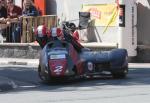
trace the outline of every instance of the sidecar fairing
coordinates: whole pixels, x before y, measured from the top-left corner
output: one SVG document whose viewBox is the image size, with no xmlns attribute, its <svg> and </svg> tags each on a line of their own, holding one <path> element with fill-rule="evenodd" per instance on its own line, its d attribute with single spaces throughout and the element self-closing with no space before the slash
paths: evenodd
<svg viewBox="0 0 150 103">
<path fill-rule="evenodd" d="M 53 78 L 69 78 L 77 76 L 83 75 L 83 68 L 84 68 L 82 64 L 85 62 L 81 60 L 79 55 L 71 44 L 65 41 L 55 40 L 51 42 L 49 42 L 47 43 L 42 50 L 40 55 L 39 68 L 38 67 L 39 76 L 42 80 L 47 82 L 51 80 Z"/>
<path fill-rule="evenodd" d="M 112 49 L 114 50 L 106 51 L 90 51 L 86 50 L 84 51 L 80 54 L 81 58 L 85 60 L 87 63 L 88 65 L 88 61 L 90 63 L 92 63 L 93 69 L 89 70 L 87 66 L 87 69 L 85 74 L 91 75 L 104 73 L 109 72 L 111 73 L 113 77 L 118 78 L 122 78 L 126 77 L 126 76 L 128 72 L 128 59 L 127 61 L 128 55 L 126 49 Z"/>
</svg>

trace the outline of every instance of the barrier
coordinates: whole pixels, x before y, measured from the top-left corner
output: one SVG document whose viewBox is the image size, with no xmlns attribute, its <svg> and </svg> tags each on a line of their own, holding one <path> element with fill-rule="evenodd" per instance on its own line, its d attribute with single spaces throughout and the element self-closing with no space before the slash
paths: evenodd
<svg viewBox="0 0 150 103">
<path fill-rule="evenodd" d="M 54 15 L 47 15 L 43 16 L 31 17 L 23 17 L 22 22 L 22 31 L 21 42 L 24 43 L 28 43 L 33 42 L 35 41 L 34 34 L 34 28 L 35 28 L 39 25 L 45 24 L 43 25 L 45 25 L 49 28 L 54 27 L 52 26 L 56 26 L 57 22 L 57 17 Z"/>
<path fill-rule="evenodd" d="M 17 19 L 13 19 L 6 21 L 8 22 L 2 23 L 0 25 L 0 43 L 6 43 L 4 42 L 15 43 L 30 43 L 35 41 L 34 34 L 34 29 L 39 25 L 44 25 L 42 24 L 47 25 L 45 26 L 49 28 L 47 29 L 49 29 L 54 26 L 56 26 L 57 22 L 57 17 L 54 15 L 47 15 L 43 16 L 39 16 L 33 17 L 30 16 L 24 17 L 23 16 L 21 20 Z"/>
</svg>

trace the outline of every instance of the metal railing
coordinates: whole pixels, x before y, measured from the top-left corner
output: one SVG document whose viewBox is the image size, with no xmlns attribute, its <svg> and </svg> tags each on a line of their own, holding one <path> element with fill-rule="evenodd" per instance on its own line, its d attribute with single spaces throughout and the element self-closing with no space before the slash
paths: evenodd
<svg viewBox="0 0 150 103">
<path fill-rule="evenodd" d="M 0 24 L 0 43 L 6 42 L 13 43 L 31 43 L 35 41 L 34 33 L 34 29 L 40 25 L 45 25 L 49 28 L 53 27 L 57 25 L 57 17 L 54 15 L 46 15 L 44 16 L 40 16 L 32 17 L 30 16 L 24 17 L 23 16 L 21 20 L 17 19 L 16 20 L 12 20 L 11 19 L 10 24 Z"/>
</svg>

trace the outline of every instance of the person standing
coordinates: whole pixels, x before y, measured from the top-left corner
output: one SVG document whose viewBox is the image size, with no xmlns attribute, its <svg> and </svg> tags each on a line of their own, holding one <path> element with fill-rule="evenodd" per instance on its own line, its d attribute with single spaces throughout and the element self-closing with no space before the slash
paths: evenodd
<svg viewBox="0 0 150 103">
<path fill-rule="evenodd" d="M 7 8 L 8 14 L 8 18 L 17 18 L 22 15 L 22 9 L 18 6 L 13 3 L 13 0 L 7 0 Z"/>
<path fill-rule="evenodd" d="M 3 7 L 7 8 L 7 5 L 6 0 L 1 0 L 2 4 Z"/>
<path fill-rule="evenodd" d="M 7 9 L 4 7 L 3 2 L 5 0 L 0 0 L 0 42 L 3 43 L 3 35 L 4 37 L 3 31 L 6 27 L 7 28 L 6 22 L 7 24 L 6 20 L 7 16 Z"/>
<path fill-rule="evenodd" d="M 7 17 L 7 21 L 10 22 L 10 26 L 7 31 L 7 35 L 8 33 L 6 40 L 8 42 L 16 42 L 16 37 L 18 39 L 17 42 L 20 42 L 20 33 L 18 33 L 20 32 L 16 33 L 16 30 L 19 26 L 18 20 L 20 19 L 18 19 L 22 14 L 22 10 L 19 6 L 15 5 L 13 0 L 7 0 L 7 10 L 8 14 Z"/>
<path fill-rule="evenodd" d="M 3 5 L 2 0 L 0 0 L 0 19 L 4 19 L 7 18 L 7 10 Z"/>
<path fill-rule="evenodd" d="M 39 13 L 39 12 L 36 7 L 33 1 L 31 0 L 24 0 L 23 5 L 23 11 L 22 16 L 33 16 L 31 17 L 35 16 L 33 17 L 40 16 Z M 28 19 L 26 19 L 26 27 L 28 31 L 32 30 L 30 29 L 30 24 L 29 22 L 31 21 Z M 29 35 L 31 39 L 28 41 L 30 42 L 34 39 L 32 35 L 32 33 L 30 34 Z M 32 32 L 34 31 L 31 31 L 31 33 Z M 34 28 L 34 27 L 33 26 L 33 28 Z"/>
<path fill-rule="evenodd" d="M 35 6 L 32 0 L 24 0 L 23 5 L 23 16 L 39 16 L 39 12 Z"/>
</svg>

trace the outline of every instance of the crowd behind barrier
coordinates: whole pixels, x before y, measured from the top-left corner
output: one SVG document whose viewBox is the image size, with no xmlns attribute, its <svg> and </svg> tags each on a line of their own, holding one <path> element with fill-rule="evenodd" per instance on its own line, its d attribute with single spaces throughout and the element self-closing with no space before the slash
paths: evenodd
<svg viewBox="0 0 150 103">
<path fill-rule="evenodd" d="M 48 27 L 50 29 L 52 27 L 56 26 L 57 22 L 57 17 L 54 15 L 45 15 L 41 16 L 23 16 L 22 19 L 14 19 L 14 20 L 12 19 L 9 24 L 0 23 L 0 42 L 3 43 L 7 42 L 14 43 L 31 43 L 35 41 L 34 32 L 35 28 L 39 26 L 40 25 L 44 25 Z"/>
</svg>

